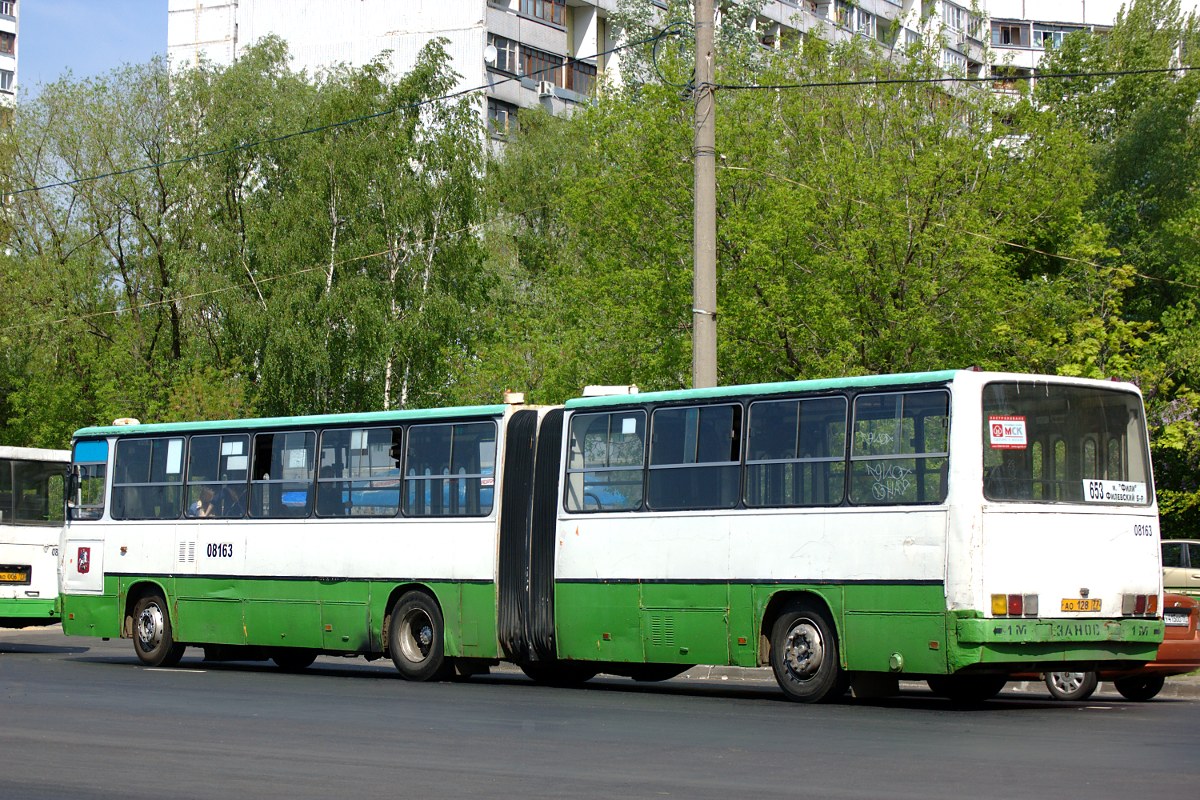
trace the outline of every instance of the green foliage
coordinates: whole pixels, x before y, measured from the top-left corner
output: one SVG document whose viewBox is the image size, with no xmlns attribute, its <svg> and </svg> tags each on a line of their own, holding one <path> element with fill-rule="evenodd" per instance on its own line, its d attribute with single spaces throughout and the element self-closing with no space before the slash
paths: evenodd
<svg viewBox="0 0 1200 800">
<path fill-rule="evenodd" d="M 723 383 L 970 365 L 1024 368 L 1032 351 L 1044 357 L 1047 308 L 1064 324 L 1079 313 L 1065 280 L 1047 283 L 1046 266 L 1027 257 L 1028 246 L 1075 231 L 1091 174 L 1078 137 L 1028 105 L 1014 110 L 982 92 L 947 93 L 941 88 L 913 85 L 720 93 L 717 122 L 720 371 Z M 675 88 L 654 83 L 610 89 L 568 122 L 522 119 L 522 132 L 490 174 L 518 283 L 531 289 L 510 299 L 527 325 L 526 341 L 558 341 L 565 356 L 508 362 L 502 382 L 545 391 L 542 400 L 562 399 L 584 383 L 636 383 L 645 388 L 685 386 L 690 372 L 692 185 L 692 109 Z M 723 54 L 719 83 L 795 84 L 934 75 L 933 55 L 915 51 L 902 62 L 858 41 L 817 52 L 766 51 L 756 46 Z M 1025 134 L 1019 142 L 993 121 L 1004 114 Z M 1046 297 L 1038 309 L 1029 305 L 1025 285 L 1033 282 Z M 671 72 L 672 52 L 660 52 L 660 69 Z"/>
<path fill-rule="evenodd" d="M 10 185 L 19 188 L 0 266 L 0 284 L 13 302 L 1 312 L 0 409 L 5 442 L 64 446 L 74 428 L 127 415 L 152 420 L 359 410 L 452 401 L 454 371 L 471 356 L 489 286 L 478 236 L 483 152 L 476 108 L 467 100 L 431 103 L 455 84 L 441 40 L 429 43 L 408 75 L 394 80 L 381 62 L 359 69 L 338 68 L 313 80 L 289 70 L 286 46 L 269 38 L 226 69 L 205 65 L 169 77 L 164 62 L 127 67 L 101 80 L 56 82 L 20 109 L 0 147 L 13 155 Z"/>
</svg>

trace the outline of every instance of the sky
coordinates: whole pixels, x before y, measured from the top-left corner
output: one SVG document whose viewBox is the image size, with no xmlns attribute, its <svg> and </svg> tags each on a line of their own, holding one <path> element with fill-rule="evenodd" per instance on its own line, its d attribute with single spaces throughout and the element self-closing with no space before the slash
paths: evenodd
<svg viewBox="0 0 1200 800">
<path fill-rule="evenodd" d="M 76 79 L 102 75 L 125 63 L 143 63 L 157 54 L 165 56 L 167 36 L 167 0 L 21 0 L 19 11 L 18 69 L 19 93 L 24 96 L 36 95 L 38 84 L 51 83 L 69 70 Z"/>
</svg>

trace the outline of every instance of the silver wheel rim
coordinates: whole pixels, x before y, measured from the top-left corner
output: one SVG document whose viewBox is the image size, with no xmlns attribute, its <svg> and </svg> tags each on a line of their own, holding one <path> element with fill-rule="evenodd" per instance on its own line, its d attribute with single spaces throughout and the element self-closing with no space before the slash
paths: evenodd
<svg viewBox="0 0 1200 800">
<path fill-rule="evenodd" d="M 401 653 L 406 660 L 412 663 L 419 663 L 427 658 L 433 646 L 433 623 L 429 615 L 419 608 L 409 609 L 400 621 L 399 642 Z"/>
<path fill-rule="evenodd" d="M 820 630 L 812 620 L 802 619 L 796 622 L 788 632 L 784 644 L 783 662 L 786 672 L 791 679 L 800 682 L 810 680 L 817 674 L 824 661 L 825 650 Z"/>
<path fill-rule="evenodd" d="M 142 649 L 147 652 L 154 651 L 160 644 L 163 637 L 163 615 L 162 610 L 157 603 L 151 603 L 142 609 L 137 620 L 137 636 Z"/>
<path fill-rule="evenodd" d="M 1079 672 L 1055 672 L 1050 674 L 1050 678 L 1053 685 L 1060 693 L 1067 694 L 1075 693 L 1082 687 L 1085 677 L 1085 673 Z"/>
</svg>

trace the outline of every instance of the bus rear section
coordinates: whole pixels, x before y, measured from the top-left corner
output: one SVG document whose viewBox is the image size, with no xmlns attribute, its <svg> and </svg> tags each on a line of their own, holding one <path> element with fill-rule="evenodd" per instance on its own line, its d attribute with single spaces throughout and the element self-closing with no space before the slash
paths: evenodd
<svg viewBox="0 0 1200 800">
<path fill-rule="evenodd" d="M 57 568 L 59 540 L 64 514 L 64 482 L 69 455 L 67 451 L 11 447 L 0 447 L 0 627 L 16 628 L 57 623 L 59 617 Z"/>
<path fill-rule="evenodd" d="M 959 504 L 955 509 L 948 542 L 947 587 L 952 631 L 948 670 L 966 676 L 1022 671 L 1089 671 L 1113 662 L 1136 663 L 1153 659 L 1163 636 L 1158 522 L 1141 397 L 1132 385 L 964 373 L 955 384 L 979 387 L 977 405 L 960 405 L 956 431 L 958 452 L 981 466 L 982 502 Z"/>
</svg>

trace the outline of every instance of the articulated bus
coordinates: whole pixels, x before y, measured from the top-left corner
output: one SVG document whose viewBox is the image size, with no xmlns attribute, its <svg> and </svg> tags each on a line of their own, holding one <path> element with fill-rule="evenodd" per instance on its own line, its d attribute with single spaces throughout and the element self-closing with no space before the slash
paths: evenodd
<svg viewBox="0 0 1200 800">
<path fill-rule="evenodd" d="M 66 478 L 70 451 L 0 446 L 0 628 L 15 628 L 50 625 L 58 622 L 59 550 L 64 518 Z"/>
<path fill-rule="evenodd" d="M 178 424 L 129 424 L 81 429 L 75 434 L 68 520 L 61 553 L 66 634 L 129 638 L 146 665 L 175 665 L 189 646 L 203 647 L 207 658 L 271 658 L 284 669 L 304 669 L 321 653 L 390 658 L 403 678 L 421 680 L 471 675 L 504 660 L 542 683 L 577 683 L 602 673 L 648 681 L 670 678 L 695 665 L 770 666 L 787 698 L 807 702 L 896 691 L 900 680 L 926 680 L 936 693 L 966 701 L 997 695 L 1010 673 L 1091 669 L 1116 661 L 1133 665 L 1153 658 L 1163 636 L 1159 534 L 1143 405 L 1137 388 L 1125 383 L 963 370 L 575 398 L 558 407 L 506 405 Z"/>
</svg>

